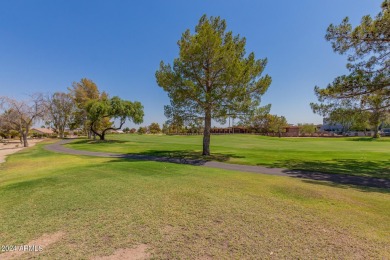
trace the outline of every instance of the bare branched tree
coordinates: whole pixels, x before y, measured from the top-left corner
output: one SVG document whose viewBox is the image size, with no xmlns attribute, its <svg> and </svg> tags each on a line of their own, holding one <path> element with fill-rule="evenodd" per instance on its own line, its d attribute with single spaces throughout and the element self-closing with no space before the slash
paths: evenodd
<svg viewBox="0 0 390 260">
<path fill-rule="evenodd" d="M 44 100 L 42 94 L 32 94 L 28 100 L 22 100 L 22 101 L 7 97 L 0 97 L 0 110 L 2 113 L 1 118 L 4 123 L 8 124 L 15 130 L 19 132 L 23 142 L 24 147 L 28 147 L 27 137 L 29 133 L 31 126 L 37 121 L 43 118 L 46 112 L 46 108 L 44 104 Z"/>
<path fill-rule="evenodd" d="M 72 120 L 73 115 L 75 111 L 76 106 L 72 96 L 69 94 L 61 92 L 57 92 L 51 95 L 46 98 L 47 116 L 47 120 L 56 133 L 57 132 L 60 138 L 64 137 L 65 128 L 68 127 Z"/>
</svg>

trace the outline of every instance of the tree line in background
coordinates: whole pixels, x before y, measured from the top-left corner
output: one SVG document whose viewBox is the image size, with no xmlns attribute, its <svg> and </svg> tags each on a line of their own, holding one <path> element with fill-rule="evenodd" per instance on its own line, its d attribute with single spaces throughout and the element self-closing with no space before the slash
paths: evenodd
<svg viewBox="0 0 390 260">
<path fill-rule="evenodd" d="M 126 121 L 131 121 L 137 124 L 142 123 L 144 114 L 143 107 L 140 102 L 133 102 L 122 99 L 116 96 L 111 98 L 106 92 L 100 92 L 96 84 L 91 80 L 84 78 L 78 82 L 74 82 L 70 88 L 68 88 L 68 93 L 62 92 L 58 92 L 45 96 L 42 94 L 36 94 L 32 95 L 26 100 L 18 100 L 7 97 L 0 97 L 0 106 L 1 110 L 0 119 L 0 131 L 3 136 L 13 136 L 17 132 L 26 148 L 28 145 L 27 137 L 33 124 L 38 122 L 43 121 L 47 127 L 52 129 L 57 133 L 60 138 L 64 138 L 66 129 L 79 129 L 83 132 L 90 138 L 96 138 L 97 135 L 101 140 L 105 140 L 105 136 L 108 131 L 121 129 Z"/>
</svg>

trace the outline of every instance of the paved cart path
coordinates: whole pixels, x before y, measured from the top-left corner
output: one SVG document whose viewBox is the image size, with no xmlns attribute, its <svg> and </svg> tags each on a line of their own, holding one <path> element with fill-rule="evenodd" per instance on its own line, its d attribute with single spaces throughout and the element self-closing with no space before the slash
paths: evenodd
<svg viewBox="0 0 390 260">
<path fill-rule="evenodd" d="M 281 168 L 269 168 L 261 166 L 256 166 L 232 164 L 212 161 L 176 158 L 137 154 L 124 154 L 101 152 L 96 152 L 81 150 L 77 150 L 68 148 L 62 145 L 74 141 L 71 139 L 66 139 L 55 143 L 44 146 L 47 150 L 55 152 L 76 155 L 80 155 L 100 157 L 118 158 L 140 160 L 186 164 L 198 166 L 238 171 L 281 176 L 286 176 L 314 180 L 327 181 L 340 184 L 354 185 L 370 187 L 390 189 L 390 180 L 386 179 L 338 174 L 332 174 L 299 170 L 292 170 Z"/>
</svg>

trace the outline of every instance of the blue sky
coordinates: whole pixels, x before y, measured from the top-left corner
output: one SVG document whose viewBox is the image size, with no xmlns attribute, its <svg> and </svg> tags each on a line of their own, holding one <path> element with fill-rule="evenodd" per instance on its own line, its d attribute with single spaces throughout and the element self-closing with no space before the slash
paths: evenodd
<svg viewBox="0 0 390 260">
<path fill-rule="evenodd" d="M 309 103 L 316 100 L 313 89 L 316 84 L 323 88 L 337 76 L 346 73 L 345 65 L 346 57 L 333 53 L 330 43 L 325 41 L 324 36 L 330 23 L 339 24 L 344 17 L 348 16 L 354 25 L 358 24 L 362 16 L 368 14 L 375 15 L 379 12 L 381 0 L 278 0 L 241 0 L 185 1 L 181 0 L 147 1 L 114 1 L 38 0 L 31 1 L 13 0 L 0 0 L 0 94 L 23 99 L 28 93 L 64 91 L 74 82 L 86 77 L 96 82 L 101 90 L 107 91 L 111 96 L 118 95 L 125 99 L 141 101 L 145 108 L 144 126 L 153 122 L 164 122 L 163 106 L 170 103 L 165 92 L 157 86 L 154 75 L 161 60 L 171 63 L 178 54 L 177 42 L 186 28 L 193 29 L 202 15 L 219 16 L 227 20 L 228 29 L 247 38 L 247 53 L 253 51 L 258 58 L 268 57 L 268 65 L 266 71 L 274 80 L 262 100 L 262 104 L 272 103 L 271 112 L 286 117 L 289 123 L 322 123 L 322 118 L 312 113 Z"/>
</svg>

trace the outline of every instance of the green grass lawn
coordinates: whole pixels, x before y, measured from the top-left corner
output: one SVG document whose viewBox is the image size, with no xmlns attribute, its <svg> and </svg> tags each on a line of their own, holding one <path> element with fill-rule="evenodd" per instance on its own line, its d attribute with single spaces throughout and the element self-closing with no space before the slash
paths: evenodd
<svg viewBox="0 0 390 260">
<path fill-rule="evenodd" d="M 65 232 L 64 239 L 44 249 L 38 257 L 54 259 L 89 259 L 94 256 L 112 254 L 117 248 L 129 248 L 138 244 L 148 244 L 152 256 L 158 259 L 174 259 L 189 258 L 208 259 L 311 258 L 390 259 L 390 190 L 335 185 L 316 181 L 230 171 L 178 164 L 89 157 L 58 154 L 46 151 L 39 144 L 9 157 L 5 164 L 0 165 L 0 245 L 25 244 L 45 233 Z M 141 147 L 141 143 L 151 146 L 151 151 L 160 147 L 151 140 L 161 140 L 161 149 L 172 139 L 172 145 L 169 149 L 186 147 L 186 143 L 196 150 L 199 138 L 142 137 L 134 136 L 131 140 L 113 145 L 111 150 L 144 152 L 149 149 Z M 263 147 L 272 150 L 272 143 L 284 142 L 290 150 L 299 142 L 308 146 L 314 142 L 330 149 L 331 145 L 324 141 L 277 140 L 251 136 L 254 147 L 261 147 L 253 141 L 264 143 Z M 228 147 L 222 143 L 227 137 L 213 137 L 215 152 L 227 153 Z M 83 145 L 107 150 L 111 146 L 101 145 Z M 239 145 L 244 156 L 245 146 L 250 147 L 249 141 Z M 377 143 L 376 155 L 381 154 L 380 149 L 384 143 Z M 370 150 L 367 142 L 361 142 L 363 150 Z M 27 253 L 21 259 L 32 257 L 35 253 Z M 350 141 L 341 141 L 347 145 Z"/>
<path fill-rule="evenodd" d="M 374 140 L 370 138 L 286 138 L 268 137 L 253 135 L 212 135 L 211 140 L 211 151 L 212 155 L 210 159 L 238 164 L 261 165 L 284 168 L 346 174 L 362 176 L 368 176 L 384 178 L 390 178 L 390 138 L 383 138 L 379 140 Z M 202 136 L 178 136 L 124 134 L 126 135 L 112 135 L 107 138 L 112 142 L 92 142 L 85 139 L 66 145 L 71 148 L 84 150 L 123 153 L 148 154 L 166 156 L 200 158 L 202 147 Z"/>
</svg>

